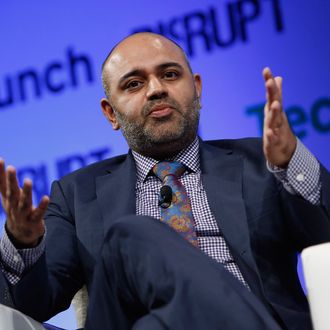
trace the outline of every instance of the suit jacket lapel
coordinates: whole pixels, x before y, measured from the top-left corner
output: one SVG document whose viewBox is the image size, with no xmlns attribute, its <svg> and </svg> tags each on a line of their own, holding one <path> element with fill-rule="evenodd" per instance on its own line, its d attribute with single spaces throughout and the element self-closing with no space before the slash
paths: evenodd
<svg viewBox="0 0 330 330">
<path fill-rule="evenodd" d="M 136 213 L 136 199 L 135 194 L 136 174 L 135 163 L 131 153 L 129 153 L 123 163 L 114 169 L 109 168 L 106 174 L 96 178 L 96 189 L 97 201 L 101 210 L 104 224 L 104 233 L 107 233 L 111 224 L 118 220 L 122 216 Z"/>
<path fill-rule="evenodd" d="M 203 185 L 206 191 L 209 204 L 219 226 L 233 254 L 239 260 L 237 260 L 245 278 L 254 292 L 263 298 L 261 283 L 251 249 L 249 235 L 242 190 L 243 160 L 241 156 L 233 154 L 231 150 L 222 149 L 206 144 L 201 141 L 200 145 L 202 177 Z M 106 174 L 96 178 L 96 189 L 97 201 L 101 210 L 104 224 L 104 234 L 108 232 L 110 226 L 122 216 L 132 214 L 136 214 L 136 198 L 135 194 L 136 174 L 135 162 L 130 152 L 125 161 L 114 169 L 109 168 Z M 243 264 L 239 261 L 243 260 Z"/>
<path fill-rule="evenodd" d="M 260 285 L 261 283 L 256 264 L 251 250 L 249 232 L 246 215 L 244 202 L 242 194 L 243 168 L 243 159 L 241 155 L 236 155 L 230 150 L 221 149 L 201 142 L 201 159 L 202 181 L 207 194 L 208 201 L 211 209 L 231 251 L 236 259 L 245 278 L 254 292 L 260 292 Z M 243 261 L 244 265 L 239 261 Z"/>
<path fill-rule="evenodd" d="M 255 263 L 251 252 L 249 234 L 242 191 L 243 158 L 239 155 L 235 155 L 231 150 L 220 149 L 207 144 L 201 141 L 201 158 L 202 180 L 212 212 L 214 214 L 219 226 L 231 249 L 240 255 L 251 268 L 255 269 Z M 109 168 L 106 174 L 96 178 L 96 190 L 97 198 L 102 214 L 106 230 L 115 221 L 122 216 L 130 214 L 136 214 L 136 198 L 135 193 L 136 173 L 135 162 L 130 152 L 123 163 L 118 166 L 114 169 Z"/>
</svg>

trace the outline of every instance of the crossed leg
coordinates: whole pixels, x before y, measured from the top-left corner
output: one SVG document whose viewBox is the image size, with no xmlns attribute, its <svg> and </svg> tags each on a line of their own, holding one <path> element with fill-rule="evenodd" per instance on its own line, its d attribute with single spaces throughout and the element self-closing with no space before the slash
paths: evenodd
<svg viewBox="0 0 330 330">
<path fill-rule="evenodd" d="M 188 329 L 193 330 L 205 329 L 250 330 L 281 329 L 266 308 L 256 297 L 221 266 L 182 238 L 175 231 L 164 224 L 152 218 L 141 216 L 129 216 L 122 219 L 112 226 L 106 237 L 100 260 L 96 268 L 92 287 L 86 326 L 86 330 L 113 329 L 158 330 L 165 329 L 184 330 Z"/>
</svg>

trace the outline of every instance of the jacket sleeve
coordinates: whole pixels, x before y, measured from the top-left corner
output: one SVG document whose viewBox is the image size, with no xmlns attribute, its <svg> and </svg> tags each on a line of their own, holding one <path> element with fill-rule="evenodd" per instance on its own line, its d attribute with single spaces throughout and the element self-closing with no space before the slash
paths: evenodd
<svg viewBox="0 0 330 330">
<path fill-rule="evenodd" d="M 292 236 L 299 251 L 309 246 L 324 243 L 330 241 L 330 174 L 321 164 L 320 168 L 321 196 L 321 203 L 318 205 L 314 205 L 300 197 L 296 195 L 293 195 L 283 189 L 281 193 L 281 197 L 283 208 L 283 212 L 285 213 L 290 230 L 293 234 Z"/>
<path fill-rule="evenodd" d="M 61 187 L 60 182 L 55 181 L 52 186 L 50 199 L 51 201 L 45 216 L 45 220 L 47 229 L 46 246 L 45 252 L 33 267 L 23 275 L 22 279 L 15 285 L 11 287 L 14 304 L 17 309 L 39 321 L 43 321 L 47 320 L 59 312 L 68 308 L 74 295 L 84 283 L 77 247 L 77 240 L 74 219 L 69 209 L 68 202 Z"/>
</svg>

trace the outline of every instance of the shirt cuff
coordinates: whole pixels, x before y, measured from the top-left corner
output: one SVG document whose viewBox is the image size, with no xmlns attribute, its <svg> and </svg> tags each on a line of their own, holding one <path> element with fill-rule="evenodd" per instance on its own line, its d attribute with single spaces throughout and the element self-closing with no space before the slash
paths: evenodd
<svg viewBox="0 0 330 330">
<path fill-rule="evenodd" d="M 281 181 L 285 189 L 290 193 L 299 195 L 314 205 L 319 205 L 320 203 L 321 188 L 320 175 L 320 165 L 316 158 L 312 154 L 302 143 L 298 138 L 297 141 L 297 147 L 286 169 L 275 166 L 267 162 L 267 167 L 269 171 L 273 173 L 278 180 Z"/>
<path fill-rule="evenodd" d="M 40 243 L 36 247 L 27 249 L 16 249 L 10 240 L 5 229 L 4 228 L 3 234 L 0 240 L 1 266 L 3 272 L 11 284 L 15 284 L 21 279 L 22 273 L 26 270 L 30 269 L 37 261 L 43 253 L 45 249 L 45 243 L 46 231 Z"/>
</svg>

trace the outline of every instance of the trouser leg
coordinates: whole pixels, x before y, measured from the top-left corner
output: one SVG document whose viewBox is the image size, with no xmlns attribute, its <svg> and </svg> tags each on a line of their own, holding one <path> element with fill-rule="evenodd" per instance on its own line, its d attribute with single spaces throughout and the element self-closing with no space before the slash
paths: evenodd
<svg viewBox="0 0 330 330">
<path fill-rule="evenodd" d="M 131 216 L 123 218 L 111 227 L 103 247 L 101 258 L 95 272 L 87 320 L 86 329 L 132 329 L 135 325 L 137 329 L 164 329 L 185 330 L 204 329 L 249 330 L 280 329 L 267 310 L 252 292 L 248 290 L 220 265 L 212 260 L 201 251 L 194 247 L 168 226 L 152 218 L 139 216 Z"/>
</svg>

